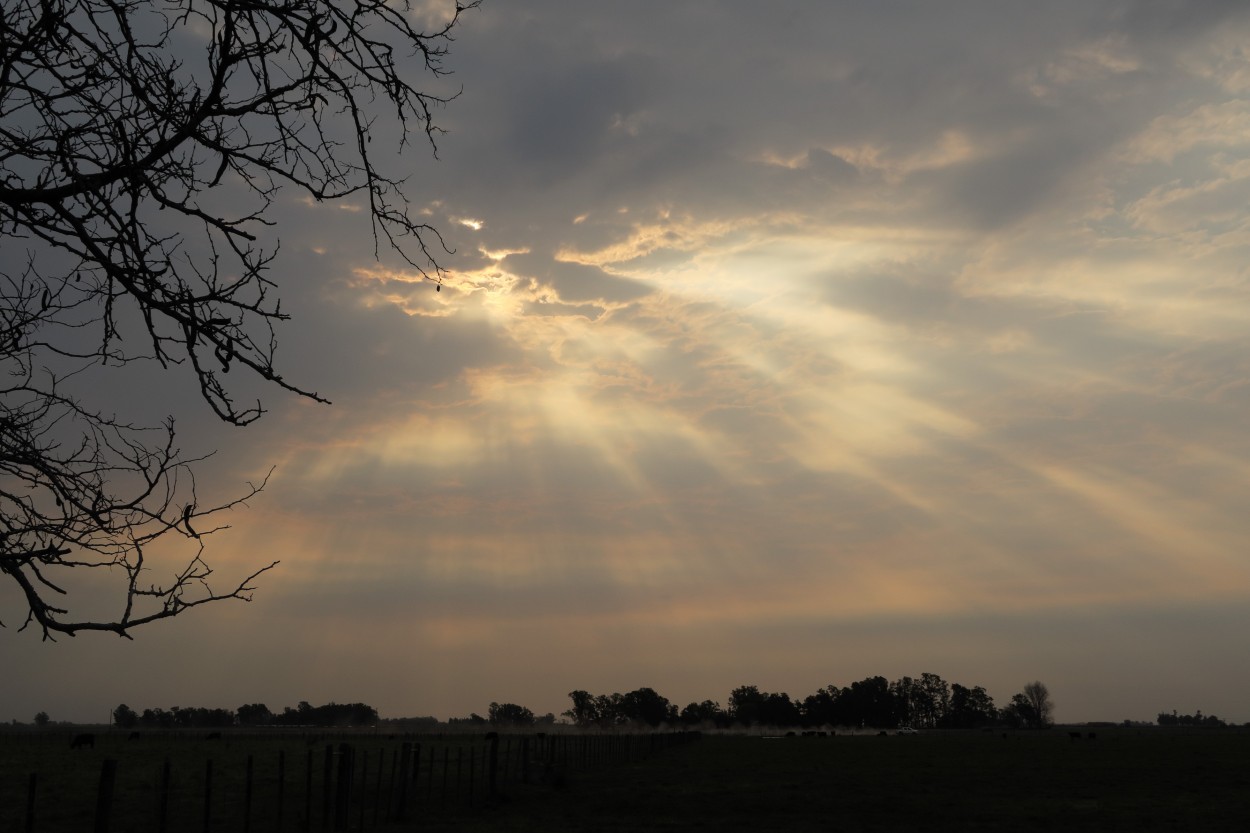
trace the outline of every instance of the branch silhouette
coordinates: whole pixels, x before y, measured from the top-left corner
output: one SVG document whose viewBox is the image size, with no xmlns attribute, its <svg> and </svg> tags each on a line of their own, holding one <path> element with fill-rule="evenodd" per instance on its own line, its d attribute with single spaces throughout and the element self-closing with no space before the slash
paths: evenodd
<svg viewBox="0 0 1250 833">
<path fill-rule="evenodd" d="M 411 218 L 405 183 L 378 166 L 371 142 L 384 120 L 397 131 L 401 151 L 418 134 L 437 156 L 435 111 L 460 93 L 422 90 L 418 82 L 442 79 L 453 30 L 475 2 L 457 5 L 446 20 L 422 32 L 410 2 L 298 0 L 14 0 L 0 19 L 0 248 L 0 430 L 0 569 L 20 591 L 28 617 L 46 636 L 101 630 L 127 635 L 131 629 L 217 600 L 250 598 L 254 580 L 277 563 L 262 567 L 227 590 L 213 590 L 203 554 L 205 537 L 225 527 L 218 518 L 264 489 L 264 480 L 233 500 L 202 508 L 195 494 L 194 465 L 205 458 L 187 457 L 177 448 L 172 417 L 155 427 L 134 425 L 77 398 L 71 379 L 139 361 L 193 373 L 201 396 L 220 420 L 243 427 L 265 414 L 261 401 L 239 401 L 227 377 L 234 368 L 295 395 L 326 403 L 319 392 L 286 378 L 275 365 L 276 325 L 286 320 L 271 273 L 279 246 L 262 242 L 275 222 L 271 210 L 280 189 L 292 188 L 314 201 L 359 198 L 369 207 L 375 258 L 385 246 L 438 285 L 446 274 L 437 259 L 449 250 L 436 228 Z M 125 589 L 115 616 L 75 619 L 67 603 L 66 571 L 85 568 L 122 571 Z M 168 580 L 147 584 L 153 553 L 169 550 L 173 538 L 192 549 Z"/>
</svg>

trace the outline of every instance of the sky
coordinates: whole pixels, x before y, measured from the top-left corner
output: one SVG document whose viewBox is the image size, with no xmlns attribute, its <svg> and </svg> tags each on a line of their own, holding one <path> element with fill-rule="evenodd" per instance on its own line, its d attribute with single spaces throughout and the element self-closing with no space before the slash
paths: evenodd
<svg viewBox="0 0 1250 833">
<path fill-rule="evenodd" d="M 275 466 L 267 488 L 211 540 L 206 556 L 224 582 L 277 559 L 250 602 L 215 605 L 136 631 L 134 641 L 90 634 L 43 643 L 0 596 L 1 719 L 105 720 L 112 707 L 369 702 L 386 717 L 483 715 L 493 700 L 560 714 L 574 688 L 602 694 L 651 687 L 680 707 L 750 685 L 802 698 L 824 686 L 932 672 L 1006 701 L 1032 679 L 1049 686 L 1059 721 L 1146 720 L 1173 709 L 1250 722 L 1250 340 L 1250 15 L 1245 3 L 1162 0 L 830 2 L 489 0 L 464 18 L 447 63 L 461 96 L 436 115 L 445 130 L 436 159 L 419 141 L 399 157 L 413 204 L 454 248 L 441 292 L 390 254 L 378 261 L 360 204 L 312 204 L 290 191 L 273 207 L 282 249 L 272 275 L 294 320 L 280 329 L 278 363 L 288 379 L 328 396 L 330 406 L 267 390 L 265 419 L 243 430 L 215 424 L 185 378 L 127 402 L 149 423 L 176 412 L 186 449 L 218 452 L 203 469 L 199 491 L 227 499 Z"/>
</svg>

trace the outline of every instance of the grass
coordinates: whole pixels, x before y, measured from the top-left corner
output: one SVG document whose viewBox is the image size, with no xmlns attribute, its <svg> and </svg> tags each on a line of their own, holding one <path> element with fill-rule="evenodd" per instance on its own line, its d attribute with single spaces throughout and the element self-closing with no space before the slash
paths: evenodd
<svg viewBox="0 0 1250 833">
<path fill-rule="evenodd" d="M 774 739 L 737 735 L 712 735 L 639 761 L 563 772 L 563 783 L 523 785 L 510 778 L 502 799 L 487 808 L 420 798 L 415 823 L 406 827 L 378 825 L 379 830 L 558 831 L 848 831 L 1213 831 L 1250 829 L 1250 733 L 1239 730 L 1150 729 L 1098 729 L 1098 740 L 1070 741 L 1065 731 L 1022 733 L 938 732 L 906 737 L 873 735 Z M 170 830 L 202 830 L 203 767 L 210 756 L 215 760 L 214 787 L 222 799 L 214 810 L 214 831 L 241 830 L 239 798 L 247 754 L 257 761 L 253 830 L 273 830 L 277 750 L 287 749 L 287 796 L 283 829 L 296 831 L 303 815 L 307 744 L 297 737 L 231 737 L 209 744 L 199 736 L 163 736 L 132 744 L 117 736 L 102 736 L 97 750 L 70 752 L 67 735 L 52 741 L 33 735 L 0 735 L 0 830 L 22 830 L 26 772 L 39 771 L 41 803 L 35 831 L 90 830 L 101 760 L 107 756 L 120 760 L 114 831 L 154 831 L 154 803 L 162 762 L 168 757 L 175 775 L 177 815 L 171 814 Z M 351 740 L 372 756 L 397 745 L 380 737 L 355 736 Z M 314 746 L 315 782 L 320 783 L 324 742 Z M 320 829 L 320 792 L 313 802 L 314 830 Z"/>
<path fill-rule="evenodd" d="M 322 829 L 325 793 L 323 786 L 326 746 L 348 741 L 355 747 L 357 780 L 368 758 L 366 778 L 353 794 L 350 815 L 354 828 L 359 825 L 361 803 L 368 827 L 383 827 L 394 791 L 394 772 L 401 741 L 366 732 L 328 736 L 278 732 L 266 735 L 225 732 L 222 740 L 205 740 L 206 732 L 145 732 L 139 741 L 128 741 L 126 732 L 97 731 L 94 749 L 70 750 L 71 732 L 57 731 L 0 734 L 0 832 L 25 830 L 29 773 L 37 773 L 35 833 L 77 832 L 93 830 L 103 760 L 117 760 L 111 829 L 116 833 L 156 831 L 166 760 L 170 774 L 166 817 L 169 831 L 204 831 L 206 770 L 212 761 L 211 831 L 243 831 L 246 816 L 253 831 L 271 831 L 277 827 L 281 794 L 282 830 L 302 830 L 304 819 L 313 819 L 312 830 Z M 483 744 L 480 736 L 453 736 L 436 740 L 437 765 L 431 770 L 428 755 L 422 755 L 422 776 L 413 789 L 414 801 L 428 812 L 459 812 L 467 802 L 469 764 L 456 756 L 472 748 L 477 756 L 479 791 Z M 247 759 L 254 760 L 251 809 L 245 814 Z M 447 797 L 443 798 L 443 751 L 448 752 Z M 279 791 L 279 753 L 284 759 L 283 788 Z M 310 761 L 312 792 L 307 790 Z"/>
<path fill-rule="evenodd" d="M 1173 732 L 1165 730 L 1100 730 L 1098 740 L 1071 742 L 1062 731 L 1035 734 L 937 733 L 906 737 L 849 736 L 766 740 L 754 737 L 714 736 L 643 762 L 579 777 L 571 774 L 567 786 L 558 790 L 514 789 L 512 800 L 472 821 L 427 827 L 468 831 L 787 831 L 1063 831 L 1250 830 L 1250 735 L 1239 732 Z"/>
</svg>

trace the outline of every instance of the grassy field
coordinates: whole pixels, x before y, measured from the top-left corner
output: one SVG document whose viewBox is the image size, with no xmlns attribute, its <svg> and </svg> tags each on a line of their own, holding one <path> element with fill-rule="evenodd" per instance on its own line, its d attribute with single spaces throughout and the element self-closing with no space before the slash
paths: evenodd
<svg viewBox="0 0 1250 833">
<path fill-rule="evenodd" d="M 1221 831 L 1250 830 L 1250 734 L 1238 731 L 1099 730 L 1097 740 L 1073 742 L 1061 730 L 1037 734 L 962 733 L 814 738 L 705 737 L 701 742 L 670 750 L 650 760 L 580 777 L 572 773 L 561 789 L 515 789 L 508 802 L 467 822 L 426 827 L 470 831 L 788 831 Z"/>
<path fill-rule="evenodd" d="M 299 733 L 244 734 L 226 731 L 220 740 L 208 740 L 206 731 L 144 733 L 139 740 L 129 741 L 127 732 L 96 731 L 94 748 L 70 750 L 71 731 L 0 733 L 0 833 L 25 830 L 30 773 L 37 774 L 34 833 L 77 833 L 93 829 L 103 761 L 117 761 L 110 829 L 116 833 L 157 831 L 163 802 L 168 831 L 196 831 L 283 830 L 324 829 L 323 818 L 333 819 L 339 758 L 331 756 L 331 788 L 325 790 L 326 747 L 336 752 L 341 742 L 351 743 L 355 753 L 354 782 L 347 812 L 352 829 L 383 829 L 398 797 L 398 758 L 403 740 L 369 732 L 303 735 Z M 480 735 L 425 739 L 419 779 L 407 787 L 410 807 L 424 816 L 436 813 L 452 818 L 484 797 L 484 741 Z M 247 761 L 252 758 L 252 797 L 248 802 Z M 205 795 L 212 767 L 207 829 Z M 169 773 L 167 789 L 164 772 L 167 760 Z"/>
<path fill-rule="evenodd" d="M 446 803 L 437 799 L 443 774 L 421 784 L 412 823 L 398 827 L 366 810 L 364 828 L 478 831 L 999 831 L 1213 831 L 1250 829 L 1250 732 L 1146 729 L 1098 729 L 1098 739 L 1072 742 L 1063 730 L 1040 733 L 925 733 L 914 735 L 769 738 L 712 735 L 631 763 L 566 768 L 553 783 L 520 785 L 514 761 L 500 802 L 483 807 L 481 786 L 471 808 L 463 789 Z M 286 796 L 283 830 L 302 830 L 307 747 L 314 750 L 315 780 L 319 783 L 325 739 L 229 737 L 215 746 L 196 736 L 154 737 L 141 744 L 110 736 L 95 750 L 70 752 L 67 737 L 0 736 L 0 831 L 21 830 L 26 772 L 41 772 L 38 832 L 89 831 L 101 761 L 106 754 L 120 760 L 114 831 L 154 831 L 153 806 L 164 758 L 170 758 L 179 810 L 169 830 L 202 830 L 203 767 L 213 758 L 218 799 L 211 830 L 240 831 L 243 762 L 248 754 L 255 758 L 256 791 L 252 830 L 273 830 L 277 750 L 286 749 Z M 372 780 L 396 743 L 381 737 L 353 736 L 357 748 L 370 756 L 370 790 L 386 792 L 388 779 Z M 312 830 L 320 830 L 320 793 L 314 789 Z M 351 830 L 363 816 L 351 812 Z M 463 740 L 481 749 L 481 738 Z"/>
</svg>

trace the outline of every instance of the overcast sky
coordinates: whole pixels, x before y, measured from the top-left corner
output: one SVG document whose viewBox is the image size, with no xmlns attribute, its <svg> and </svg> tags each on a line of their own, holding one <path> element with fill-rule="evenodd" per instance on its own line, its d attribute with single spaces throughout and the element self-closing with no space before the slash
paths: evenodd
<svg viewBox="0 0 1250 833">
<path fill-rule="evenodd" d="M 1245 3 L 1154 0 L 831 2 L 490 0 L 465 18 L 448 61 L 464 94 L 444 111 L 438 160 L 417 142 L 402 158 L 412 200 L 456 249 L 441 293 L 391 258 L 376 263 L 366 218 L 353 205 L 307 205 L 291 192 L 274 211 L 283 248 L 273 275 L 295 320 L 280 332 L 284 375 L 333 399 L 326 407 L 270 391 L 267 418 L 244 431 L 214 425 L 194 396 L 177 404 L 188 450 L 219 450 L 202 486 L 225 498 L 276 465 L 268 489 L 211 542 L 207 558 L 226 577 L 281 558 L 249 604 L 220 605 L 138 631 L 133 642 L 91 634 L 43 644 L 35 633 L 0 632 L 0 718 L 102 720 L 121 701 L 134 708 L 367 701 L 385 716 L 483 714 L 492 700 L 560 713 L 574 688 L 601 694 L 650 686 L 681 707 L 747 684 L 801 698 L 828 684 L 934 672 L 955 683 L 984 686 L 1000 705 L 1034 678 L 1050 686 L 1060 721 L 1147 719 L 1174 709 L 1250 719 L 1250 171 L 1250 16 Z"/>
</svg>

